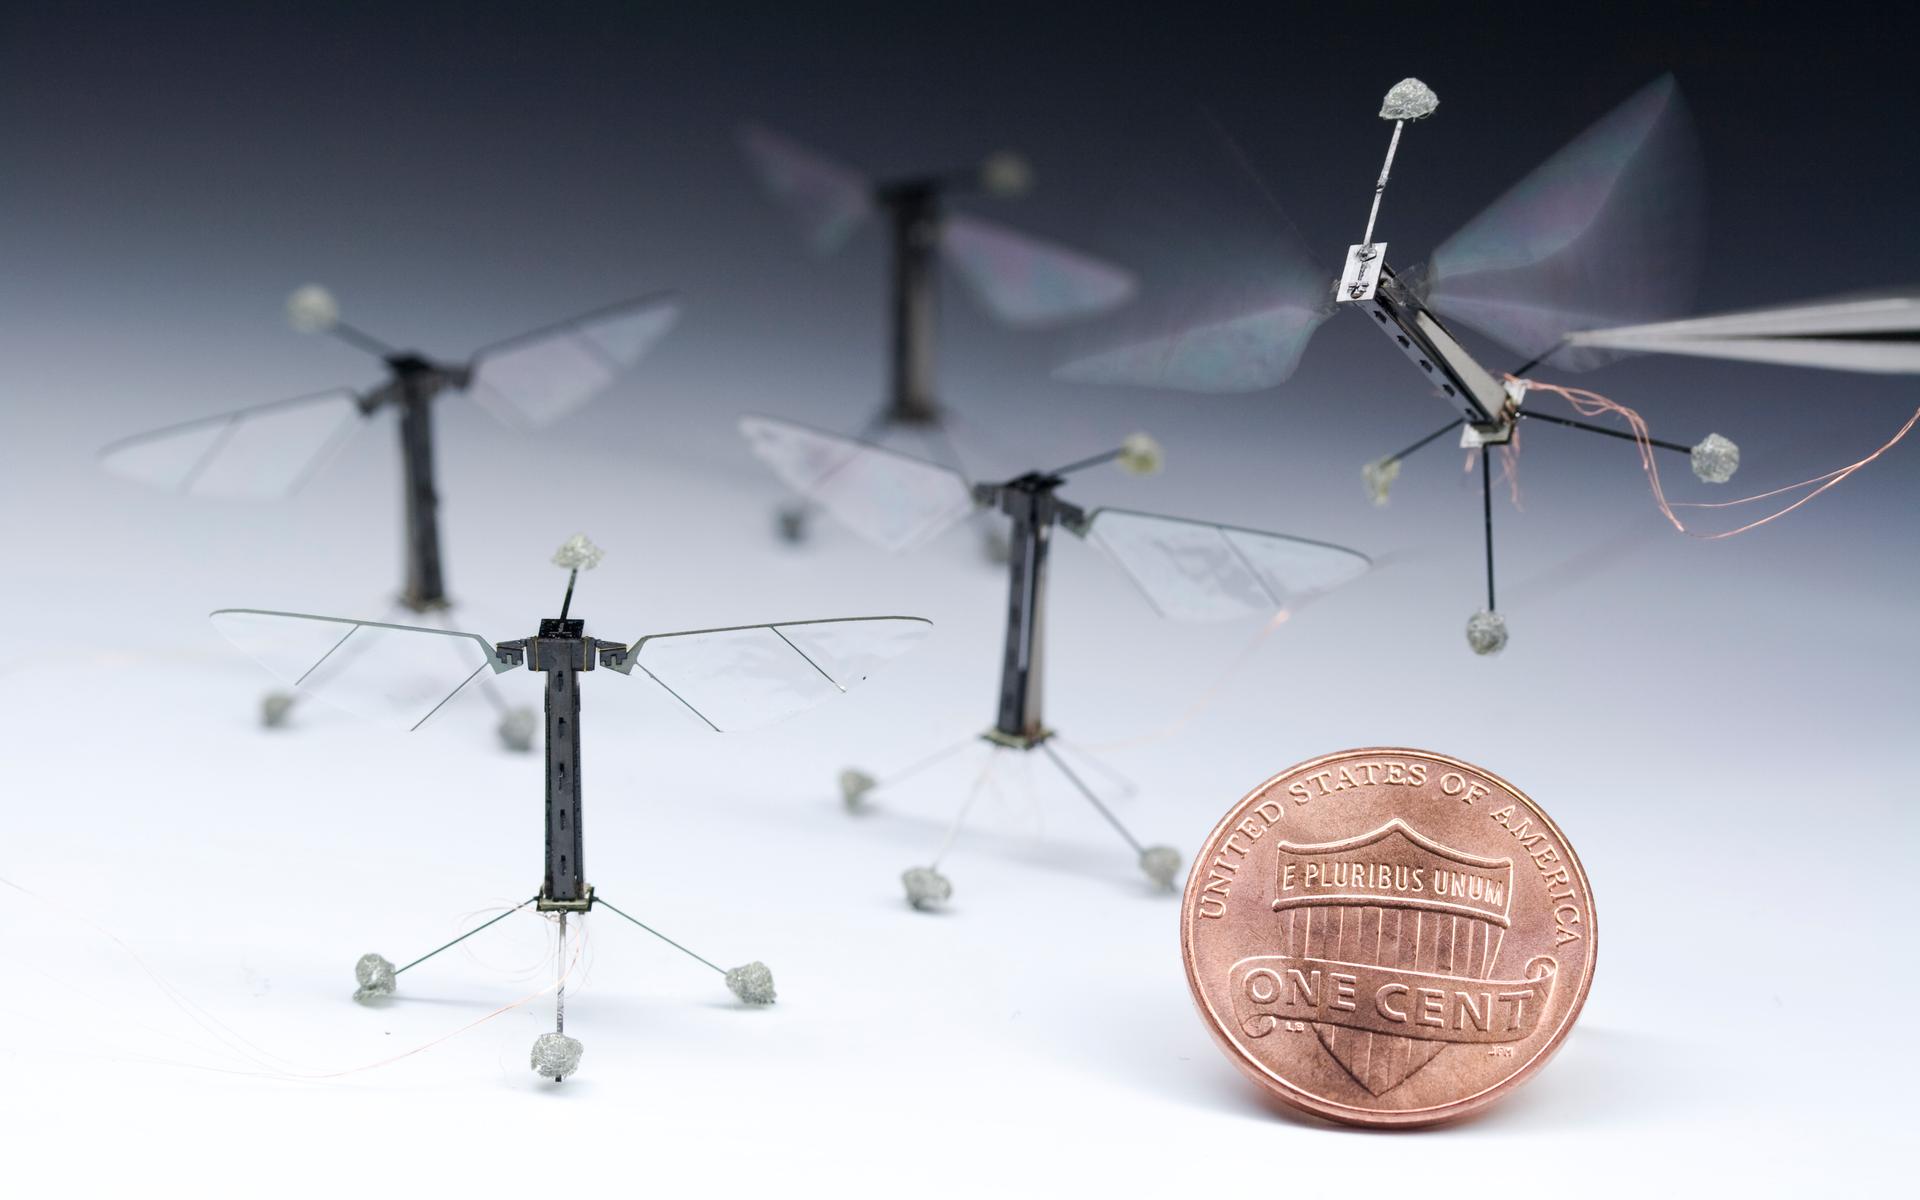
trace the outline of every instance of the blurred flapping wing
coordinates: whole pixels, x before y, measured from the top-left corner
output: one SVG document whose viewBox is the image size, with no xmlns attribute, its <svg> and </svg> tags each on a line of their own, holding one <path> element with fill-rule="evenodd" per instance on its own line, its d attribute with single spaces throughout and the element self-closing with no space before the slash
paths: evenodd
<svg viewBox="0 0 1920 1200">
<path fill-rule="evenodd" d="M 542 428 L 586 405 L 649 352 L 677 321 L 681 306 L 672 296 L 654 295 L 629 301 L 487 347 L 477 353 L 470 367 L 468 388 L 475 399 L 508 426 Z"/>
<path fill-rule="evenodd" d="M 999 320 L 1014 326 L 1040 326 L 1098 314 L 1128 301 L 1137 289 L 1131 273 L 1085 254 L 976 218 L 954 215 L 945 221 L 942 232 L 943 249 L 983 305 Z"/>
<path fill-rule="evenodd" d="M 829 253 L 843 245 L 872 211 L 871 185 L 864 176 L 777 133 L 756 125 L 744 126 L 739 135 L 740 144 L 769 193 L 797 216 L 812 247 L 819 253 Z"/>
<path fill-rule="evenodd" d="M 640 673 L 659 685 L 715 732 L 729 732 L 765 726 L 811 707 L 864 681 L 875 668 L 914 647 L 932 628 L 926 620 L 909 617 L 864 617 L 757 625 L 652 635 L 640 639 L 614 670 Z"/>
<path fill-rule="evenodd" d="M 1233 394 L 1264 390 L 1278 385 L 1292 375 L 1312 335 L 1334 310 L 1328 295 L 1303 294 L 1259 309 L 1203 319 L 1162 334 L 1094 351 L 1057 367 L 1055 377 L 1069 382 L 1115 386 L 1133 386 L 1184 392 Z"/>
<path fill-rule="evenodd" d="M 1571 331 L 1649 321 L 1683 312 L 1690 298 L 1700 246 L 1701 184 L 1694 139 L 1681 96 L 1670 76 L 1648 85 L 1537 168 L 1439 246 L 1424 271 L 1405 275 L 1442 318 L 1475 328 L 1516 353 L 1569 370 L 1590 369 L 1618 356 L 1600 346 L 1563 344 Z"/>
<path fill-rule="evenodd" d="M 464 632 L 268 610 L 222 609 L 210 615 L 215 627 L 234 644 L 291 687 L 360 716 L 408 730 L 419 728 L 467 685 L 487 671 L 501 672 L 513 668 L 484 637 Z"/>
<path fill-rule="evenodd" d="M 740 428 L 754 454 L 808 503 L 818 505 L 860 536 L 888 550 L 898 552 L 921 545 L 970 514 L 974 503 L 968 483 L 957 471 L 865 442 L 762 416 L 752 415 L 741 418 Z"/>
<path fill-rule="evenodd" d="M 364 418 L 354 392 L 340 389 L 209 417 L 122 440 L 103 449 L 100 464 L 117 475 L 187 495 L 232 499 L 276 499 L 295 493 L 351 436 Z"/>
<path fill-rule="evenodd" d="M 1168 619 L 1196 622 L 1216 621 L 1289 610 L 1364 573 L 1372 565 L 1365 555 L 1344 547 L 1272 533 L 1116 509 L 1099 509 L 1087 520 L 1083 536 L 1125 571 L 1155 610 Z"/>
</svg>

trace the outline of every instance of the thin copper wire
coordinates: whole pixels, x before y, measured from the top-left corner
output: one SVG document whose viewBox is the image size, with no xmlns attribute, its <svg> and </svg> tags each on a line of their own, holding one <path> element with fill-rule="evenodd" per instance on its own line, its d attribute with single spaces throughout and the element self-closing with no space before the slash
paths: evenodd
<svg viewBox="0 0 1920 1200">
<path fill-rule="evenodd" d="M 1723 502 L 1669 502 L 1664 493 L 1647 423 L 1636 411 L 1595 392 L 1507 376 L 1527 389 L 1547 391 L 1561 396 L 1581 415 L 1591 417 L 1610 413 L 1621 417 L 1628 424 L 1641 456 L 1643 467 L 1659 510 L 1680 533 L 1702 540 L 1720 540 L 1752 530 L 1790 513 L 1841 482 L 1888 451 L 1920 422 L 1920 409 L 1883 445 L 1858 461 L 1822 475 L 1767 492 Z M 1676 514 L 1674 508 L 1732 508 L 1793 492 L 1807 487 L 1814 490 L 1770 514 L 1733 529 L 1709 533 L 1692 531 Z"/>
</svg>

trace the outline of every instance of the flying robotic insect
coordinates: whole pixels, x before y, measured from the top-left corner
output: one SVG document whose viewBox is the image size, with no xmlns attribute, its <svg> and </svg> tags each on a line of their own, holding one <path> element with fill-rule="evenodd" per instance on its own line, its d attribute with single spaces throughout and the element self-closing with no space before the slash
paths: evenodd
<svg viewBox="0 0 1920 1200">
<path fill-rule="evenodd" d="M 976 166 L 875 181 L 765 128 L 747 126 L 740 135 L 743 148 L 771 195 L 797 213 L 816 252 L 829 253 L 843 245 L 870 219 L 878 217 L 887 223 L 890 251 L 888 399 L 860 433 L 861 440 L 877 440 L 899 431 L 918 434 L 932 458 L 960 469 L 937 390 L 935 353 L 938 333 L 939 263 L 948 258 L 986 311 L 1009 327 L 1036 328 L 1092 316 L 1125 303 L 1135 291 L 1133 276 L 1119 267 L 969 214 L 948 211 L 952 200 L 973 195 L 1012 199 L 1029 191 L 1032 181 L 1029 165 L 1018 155 L 1001 151 Z M 797 542 L 807 537 L 810 508 L 793 503 L 776 514 L 782 538 Z"/>
<path fill-rule="evenodd" d="M 793 490 L 867 540 L 891 552 L 913 549 L 979 509 L 1005 517 L 1010 527 L 1009 593 L 997 711 L 991 727 L 884 781 L 855 768 L 841 773 L 840 786 L 848 811 L 860 812 L 872 792 L 969 747 L 986 746 L 989 770 L 1002 755 L 1038 751 L 1131 849 L 1143 874 L 1162 888 L 1170 888 L 1182 862 L 1175 848 L 1143 844 L 1057 749 L 1062 742 L 1042 717 L 1048 557 L 1056 528 L 1097 547 L 1130 579 L 1147 603 L 1167 620 L 1205 622 L 1264 615 L 1275 618 L 1364 573 L 1372 564 L 1363 554 L 1337 546 L 1278 534 L 1113 508 L 1081 509 L 1058 495 L 1075 472 L 1111 462 L 1139 475 L 1159 470 L 1162 452 L 1149 436 L 1134 434 L 1117 448 L 1050 470 L 1030 472 L 999 483 L 971 483 L 957 471 L 880 446 L 761 416 L 747 416 L 740 425 L 753 451 Z M 909 904 L 920 910 L 942 908 L 952 896 L 952 881 L 938 869 L 980 791 L 977 785 L 957 815 L 935 860 L 906 870 L 901 879 Z"/>
<path fill-rule="evenodd" d="M 552 561 L 569 572 L 559 616 L 542 619 L 534 636 L 496 642 L 467 631 L 253 609 L 223 609 L 211 614 L 216 627 L 242 650 L 293 687 L 360 714 L 417 730 L 474 680 L 520 668 L 545 675 L 545 851 L 543 880 L 538 894 L 400 967 L 378 954 L 363 955 L 356 964 L 357 1000 L 377 1003 L 395 995 L 397 977 L 512 914 L 529 908 L 557 920 L 560 950 L 555 989 L 555 1028 L 534 1042 L 530 1063 L 535 1073 L 561 1081 L 578 1067 L 583 1044 L 565 1033 L 568 920 L 605 908 L 723 976 L 727 988 L 746 1005 L 768 1005 L 776 999 L 772 974 L 762 962 L 722 969 L 597 894 L 585 876 L 582 816 L 580 679 L 598 668 L 651 681 L 704 728 L 722 733 L 764 725 L 843 693 L 883 663 L 913 648 L 931 625 L 911 616 L 796 621 L 649 635 L 630 643 L 598 639 L 570 611 L 579 572 L 596 567 L 603 553 L 581 535 L 564 544 Z"/>
<path fill-rule="evenodd" d="M 443 361 L 396 348 L 343 320 L 333 295 L 311 284 L 292 292 L 287 305 L 290 324 L 303 333 L 325 333 L 382 361 L 388 378 L 366 390 L 337 389 L 197 420 L 119 441 L 101 451 L 102 466 L 118 475 L 185 495 L 223 499 L 287 498 L 302 487 L 361 426 L 385 411 L 396 412 L 404 484 L 405 580 L 389 614 L 409 613 L 440 623 L 451 604 L 445 581 L 439 522 L 440 495 L 435 481 L 434 403 L 447 394 L 469 395 L 503 423 L 523 431 L 544 427 L 587 404 L 651 349 L 679 317 L 679 302 L 665 294 L 635 299 L 484 347 L 464 362 Z M 508 707 L 490 684 L 481 689 L 497 712 L 499 737 L 510 750 L 530 751 L 539 722 L 532 709 Z M 260 718 L 267 728 L 285 725 L 296 701 L 296 692 L 274 691 L 263 699 Z"/>
<path fill-rule="evenodd" d="M 1418 79 L 1406 79 L 1389 90 L 1379 114 L 1394 125 L 1362 241 L 1351 247 L 1338 277 L 1313 265 L 1309 254 L 1279 268 L 1261 304 L 1145 332 L 1067 363 L 1056 374 L 1068 380 L 1196 392 L 1247 392 L 1272 388 L 1289 378 L 1318 326 L 1343 306 L 1364 314 L 1393 341 L 1455 415 L 1446 425 L 1362 469 L 1369 496 L 1382 505 L 1407 456 L 1458 429 L 1461 447 L 1479 456 L 1487 585 L 1486 605 L 1466 623 L 1467 642 L 1478 655 L 1497 654 L 1509 637 L 1495 594 L 1491 449 L 1511 445 L 1522 419 L 1641 443 L 1643 456 L 1655 449 L 1688 455 L 1695 475 L 1705 483 L 1725 483 L 1739 466 L 1738 446 L 1716 433 L 1691 446 L 1650 437 L 1632 411 L 1590 393 L 1537 381 L 1527 374 L 1539 365 L 1574 371 L 1600 366 L 1616 355 L 1570 336 L 1581 330 L 1661 316 L 1677 307 L 1688 280 L 1694 237 L 1691 141 L 1678 89 L 1668 77 L 1643 89 L 1523 179 L 1439 247 L 1424 266 L 1398 275 L 1387 263 L 1387 242 L 1374 240 L 1374 227 L 1405 125 L 1433 114 L 1440 101 Z M 1506 375 L 1488 370 L 1458 341 L 1448 321 L 1471 327 L 1526 359 Z M 1564 397 L 1580 416 L 1628 416 L 1631 432 L 1522 406 L 1533 390 Z"/>
</svg>

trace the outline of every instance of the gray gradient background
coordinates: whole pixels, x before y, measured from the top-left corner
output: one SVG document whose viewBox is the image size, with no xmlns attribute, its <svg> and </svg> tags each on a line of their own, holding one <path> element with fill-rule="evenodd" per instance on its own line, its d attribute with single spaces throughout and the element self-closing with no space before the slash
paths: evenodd
<svg viewBox="0 0 1920 1200">
<path fill-rule="evenodd" d="M 836 813 L 831 775 L 850 758 L 888 769 L 988 721 L 1003 587 L 961 534 L 898 562 L 831 530 L 806 554 L 773 543 L 767 514 L 780 492 L 738 444 L 731 418 L 752 408 L 851 429 L 878 400 L 882 255 L 872 237 L 819 261 L 751 183 L 730 134 L 751 116 L 875 169 L 948 165 L 1011 144 L 1034 158 L 1040 190 L 989 213 L 1155 272 L 1273 246 L 1276 218 L 1208 134 L 1202 106 L 1237 138 L 1305 237 L 1329 260 L 1356 236 L 1386 131 L 1371 115 L 1388 83 L 1418 73 L 1444 102 L 1405 142 L 1381 230 L 1409 261 L 1646 79 L 1674 70 L 1696 116 L 1709 187 L 1703 312 L 1913 280 L 1910 26 L 1834 15 L 1763 19 L 1730 7 L 1453 11 L 1122 10 L 567 6 L 541 13 L 418 4 L 279 11 L 12 5 L 0 19 L 5 560 L 0 873 L 43 899 L 1 894 L 0 1114 L 40 1155 L 8 1156 L 15 1178 L 198 1176 L 219 1190 L 304 1192 L 360 1172 L 491 1192 L 577 1175 L 673 1193 L 834 1179 L 861 1195 L 908 1182 L 941 1193 L 1107 1181 L 1125 1195 L 1173 1180 L 1348 1182 L 1487 1186 L 1548 1163 L 1559 1191 L 1737 1180 L 1756 1190 L 1879 1178 L 1910 1103 L 1912 751 L 1917 477 L 1909 445 L 1789 520 L 1725 543 L 1680 538 L 1656 514 L 1630 446 L 1529 428 L 1520 509 L 1497 511 L 1510 649 L 1475 660 L 1459 634 L 1480 593 L 1478 484 L 1447 449 L 1411 461 L 1386 511 L 1364 503 L 1357 467 L 1445 419 L 1378 335 L 1335 319 L 1284 391 L 1222 400 L 1105 393 L 1046 380 L 1072 339 L 1007 333 L 950 292 L 942 379 L 970 465 L 989 476 L 1074 457 L 1145 427 L 1169 448 L 1162 477 L 1088 476 L 1074 496 L 1305 534 L 1366 549 L 1384 568 L 1242 655 L 1253 629 L 1161 626 L 1096 556 L 1066 546 L 1056 568 L 1052 718 L 1080 742 L 1107 745 L 1163 728 L 1238 662 L 1178 735 L 1102 752 L 1143 786 L 1126 819 L 1189 852 L 1238 794 L 1289 763 L 1348 744 L 1419 744 L 1479 762 L 1526 788 L 1568 830 L 1592 877 L 1606 933 L 1590 1008 L 1559 1061 L 1501 1110 L 1440 1135 L 1360 1139 L 1269 1113 L 1209 1044 L 1184 996 L 1170 900 L 1145 894 L 1112 836 L 1041 774 L 1014 784 L 953 861 L 957 911 L 929 921 L 897 903 L 894 874 L 928 855 L 967 780 L 933 777 L 857 827 Z M 500 638 L 525 633 L 560 582 L 543 558 L 578 527 L 611 550 L 581 596 L 598 635 L 862 611 L 915 611 L 940 623 L 936 642 L 856 695 L 758 738 L 691 739 L 614 679 L 589 700 L 593 876 L 604 892 L 728 962 L 764 956 L 781 977 L 777 1010 L 735 1013 L 709 980 L 598 921 L 592 984 L 572 1009 L 588 1065 L 554 1097 L 523 1069 L 541 1003 L 387 1069 L 320 1084 L 259 1077 L 98 930 L 110 929 L 204 1015 L 310 1070 L 338 1070 L 429 1041 L 538 985 L 501 977 L 540 958 L 537 923 L 419 983 L 416 1002 L 371 1015 L 344 1003 L 347 966 L 371 947 L 399 960 L 534 884 L 539 773 L 494 751 L 479 709 L 408 741 L 316 711 L 284 739 L 248 727 L 258 678 L 203 622 L 223 603 L 376 614 L 398 572 L 397 466 L 383 426 L 290 504 L 234 507 L 153 496 L 93 467 L 100 443 L 172 421 L 376 376 L 347 349 L 286 331 L 280 301 L 307 279 L 332 286 L 353 321 L 445 355 L 630 294 L 676 287 L 689 313 L 658 353 L 587 413 L 531 438 L 449 403 L 440 427 L 450 573 L 464 624 Z M 1580 377 L 1685 442 L 1716 428 L 1742 444 L 1741 495 L 1818 474 L 1880 443 L 1917 402 L 1910 380 L 1643 359 Z"/>
</svg>

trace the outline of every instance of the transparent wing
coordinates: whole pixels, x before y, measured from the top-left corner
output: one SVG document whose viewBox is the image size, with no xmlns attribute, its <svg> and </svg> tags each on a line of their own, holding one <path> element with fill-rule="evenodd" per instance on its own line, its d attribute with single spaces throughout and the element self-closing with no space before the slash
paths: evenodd
<svg viewBox="0 0 1920 1200">
<path fill-rule="evenodd" d="M 286 497 L 299 489 L 352 436 L 365 418 L 352 391 L 335 390 L 206 418 L 126 439 L 106 447 L 100 454 L 101 465 L 117 475 L 188 495 L 233 499 L 268 499 Z"/>
<path fill-rule="evenodd" d="M 468 386 L 475 399 L 508 425 L 539 429 L 584 406 L 649 352 L 677 321 L 681 305 L 669 296 L 650 296 L 617 305 L 480 350 L 472 363 Z"/>
<path fill-rule="evenodd" d="M 1054 377 L 1072 382 L 1207 394 L 1247 393 L 1275 387 L 1291 377 L 1316 329 L 1334 312 L 1335 273 L 1322 264 L 1279 205 L 1278 198 L 1243 147 L 1217 122 L 1157 111 L 1131 114 L 1126 146 L 1116 147 L 1112 169 L 1102 182 L 1114 226 L 1104 239 L 1127 246 L 1128 262 L 1143 280 L 1139 296 L 1109 319 L 1079 327 Z"/>
<path fill-rule="evenodd" d="M 654 635 L 640 639 L 632 649 L 631 667 L 659 684 L 716 732 L 730 732 L 770 724 L 840 694 L 866 679 L 874 669 L 914 647 L 932 628 L 928 621 L 909 617 L 866 617 L 760 625 Z"/>
<path fill-rule="evenodd" d="M 1116 307 L 1132 297 L 1137 285 L 1129 272 L 1082 253 L 1029 236 L 997 224 L 965 216 L 951 216 L 943 223 L 942 247 L 982 303 L 999 319 L 1011 325 L 1041 325 L 1091 315 Z"/>
<path fill-rule="evenodd" d="M 1136 386 L 1201 393 L 1245 393 L 1274 387 L 1292 375 L 1312 335 L 1333 312 L 1329 290 L 1317 306 L 1295 301 L 1192 325 L 1140 341 L 1120 344 L 1065 363 L 1054 371 L 1055 378 L 1077 383 Z"/>
<path fill-rule="evenodd" d="M 953 470 L 867 443 L 764 416 L 745 416 L 739 425 L 753 452 L 799 495 L 824 509 L 858 535 L 895 553 L 921 545 L 970 514 L 974 504 L 967 481 Z"/>
<path fill-rule="evenodd" d="M 1628 351 L 1676 354 L 1878 373 L 1920 373 L 1920 287 L 1897 292 L 1865 296 L 1854 296 L 1668 322 L 1581 332 L 1569 335 L 1570 344 Z"/>
<path fill-rule="evenodd" d="M 1123 510 L 1099 509 L 1090 517 L 1084 537 L 1114 561 L 1134 582 L 1151 605 L 1168 619 L 1200 622 L 1222 620 L 1289 609 L 1363 574 L 1372 565 L 1365 555 L 1343 547 L 1283 535 Z"/>
<path fill-rule="evenodd" d="M 1683 312 L 1691 295 L 1700 242 L 1701 188 L 1696 148 L 1682 98 L 1671 76 L 1647 86 L 1517 183 L 1439 247 L 1415 285 L 1442 317 L 1473 327 L 1521 355 L 1572 370 L 1588 369 L 1618 356 L 1597 346 L 1564 346 L 1563 337 L 1575 330 L 1643 322 Z"/>
<path fill-rule="evenodd" d="M 509 669 L 486 640 L 472 633 L 268 610 L 222 609 L 211 614 L 212 623 L 227 638 L 291 687 L 355 714 L 408 730 L 419 728 L 459 692 L 486 671 Z"/>
<path fill-rule="evenodd" d="M 767 190 L 798 217 L 814 250 L 825 254 L 842 246 L 871 212 L 871 186 L 864 176 L 760 125 L 743 126 L 738 140 Z"/>
</svg>

